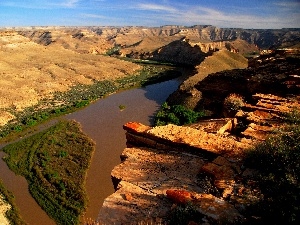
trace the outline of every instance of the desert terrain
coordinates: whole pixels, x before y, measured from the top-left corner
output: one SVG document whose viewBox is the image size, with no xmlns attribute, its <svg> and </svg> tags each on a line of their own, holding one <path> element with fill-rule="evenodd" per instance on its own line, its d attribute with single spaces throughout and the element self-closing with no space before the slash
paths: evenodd
<svg viewBox="0 0 300 225">
<path fill-rule="evenodd" d="M 2 32 L 0 39 L 0 53 L 1 61 L 0 65 L 1 71 L 0 111 L 1 125 L 3 125 L 14 116 L 6 110 L 11 109 L 19 111 L 27 107 L 35 105 L 42 99 L 46 98 L 51 98 L 52 93 L 57 92 L 63 92 L 68 90 L 70 86 L 77 84 L 92 84 L 94 80 L 112 80 L 136 73 L 141 67 L 135 64 L 100 55 L 88 54 L 81 54 L 73 50 L 66 49 L 59 45 L 47 46 L 35 43 L 28 38 L 21 35 L 16 32 Z"/>
<path fill-rule="evenodd" d="M 184 81 L 177 91 L 169 97 L 168 102 L 172 104 L 180 104 L 192 109 L 197 109 L 203 94 L 199 82 L 205 79 L 209 74 L 231 69 L 244 68 L 248 67 L 248 60 L 243 56 L 256 55 L 263 49 L 276 48 L 294 48 L 298 46 L 299 29 L 291 31 L 287 29 L 281 30 L 248 30 L 219 28 L 212 26 L 195 26 L 191 27 L 173 26 L 166 26 L 157 28 L 141 27 L 48 27 L 4 28 L 0 30 L 0 129 L 16 121 L 14 120 L 19 113 L 26 110 L 44 107 L 39 104 L 51 100 L 56 93 L 66 93 L 73 87 L 77 85 L 92 85 L 98 81 L 111 81 L 137 75 L 142 71 L 144 65 L 135 63 L 139 60 L 153 60 L 157 63 L 170 63 L 176 66 L 187 66 L 195 68 L 195 74 Z M 1 207 L 1 216 L 8 206 Z M 62 106 L 65 102 L 60 102 L 58 106 Z"/>
<path fill-rule="evenodd" d="M 178 58 L 178 52 L 183 52 L 186 47 L 173 45 L 171 49 L 167 47 L 172 43 L 186 41 L 193 47 L 197 46 L 203 52 L 225 49 L 233 52 L 238 51 L 243 54 L 257 52 L 262 48 L 268 48 L 279 43 L 283 46 L 292 46 L 296 44 L 297 39 L 295 34 L 300 30 L 270 30 L 266 32 L 260 30 L 222 29 L 212 26 L 195 26 L 191 27 L 173 26 L 164 26 L 155 28 L 147 27 L 44 27 L 4 28 L 0 31 L 0 71 L 1 75 L 0 80 L 1 89 L 0 98 L 0 125 L 4 125 L 14 117 L 11 110 L 21 110 L 27 107 L 35 105 L 43 98 L 51 98 L 52 93 L 66 91 L 74 84 L 90 84 L 97 80 L 112 80 L 134 74 L 141 70 L 141 66 L 104 55 L 109 52 L 114 55 L 132 57 L 138 59 L 157 59 L 161 61 L 189 64 L 189 60 L 193 63 L 201 62 L 182 57 L 177 61 L 172 58 Z M 198 52 L 195 57 L 201 57 Z"/>
</svg>

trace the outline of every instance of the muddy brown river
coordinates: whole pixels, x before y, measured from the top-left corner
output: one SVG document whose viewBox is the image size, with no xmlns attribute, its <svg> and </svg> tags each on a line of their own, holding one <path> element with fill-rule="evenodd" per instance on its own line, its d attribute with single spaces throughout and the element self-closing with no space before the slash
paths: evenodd
<svg viewBox="0 0 300 225">
<path fill-rule="evenodd" d="M 167 98 L 171 93 L 175 91 L 180 83 L 180 78 L 148 86 L 144 88 L 133 89 L 120 92 L 99 100 L 85 108 L 63 117 L 70 119 L 74 119 L 80 123 L 84 132 L 94 140 L 96 144 L 96 150 L 93 156 L 90 167 L 87 174 L 86 187 L 89 198 L 89 202 L 87 211 L 83 218 L 89 218 L 96 219 L 105 198 L 114 192 L 110 174 L 112 169 L 120 162 L 120 155 L 126 145 L 125 133 L 122 128 L 123 124 L 130 121 L 140 122 L 148 125 L 152 124 L 154 116 L 160 106 Z M 20 211 L 22 218 L 30 225 L 50 225 L 55 224 L 37 204 L 28 192 L 28 186 L 25 178 L 16 175 L 11 171 L 7 167 L 3 160 L 0 160 L 0 177 L 5 185 L 15 196 L 16 203 Z M 124 105 L 125 109 L 120 112 L 119 105 Z M 4 156 L 3 152 L 0 152 L 0 158 Z"/>
</svg>

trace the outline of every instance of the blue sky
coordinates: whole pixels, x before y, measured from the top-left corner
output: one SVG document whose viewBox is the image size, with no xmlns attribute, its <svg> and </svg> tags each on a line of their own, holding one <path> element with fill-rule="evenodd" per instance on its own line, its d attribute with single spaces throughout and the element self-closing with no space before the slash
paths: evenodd
<svg viewBox="0 0 300 225">
<path fill-rule="evenodd" d="M 300 0 L 197 0 L 152 0 L 154 1 L 146 0 L 0 0 L 0 27 L 17 26 L 120 26 L 151 26 L 174 25 L 184 25 L 189 26 L 198 24 L 203 25 L 214 25 L 218 27 L 262 28 L 287 28 L 289 27 L 300 28 Z"/>
</svg>

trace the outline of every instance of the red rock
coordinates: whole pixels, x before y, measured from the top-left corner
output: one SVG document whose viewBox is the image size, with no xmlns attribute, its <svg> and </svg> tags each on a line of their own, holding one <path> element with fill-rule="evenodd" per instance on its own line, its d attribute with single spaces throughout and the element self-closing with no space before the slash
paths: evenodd
<svg viewBox="0 0 300 225">
<path fill-rule="evenodd" d="M 130 201 L 132 201 L 133 197 L 131 193 L 126 193 L 124 194 L 125 200 Z"/>
<path fill-rule="evenodd" d="M 234 180 L 235 174 L 234 170 L 230 167 L 228 165 L 224 165 L 220 166 L 213 163 L 208 163 L 201 167 L 200 172 L 203 172 L 211 175 L 215 178 L 213 179 L 222 180 Z"/>
<path fill-rule="evenodd" d="M 142 124 L 143 123 L 133 122 L 130 122 L 126 123 L 124 126 L 123 124 L 123 129 L 127 131 L 136 132 L 138 133 L 143 132 L 149 129 L 150 129 L 150 127 Z"/>
<path fill-rule="evenodd" d="M 167 197 L 169 198 L 176 203 L 185 204 L 191 201 L 192 201 L 192 196 L 190 192 L 183 190 L 173 190 L 171 189 L 166 191 Z"/>
</svg>

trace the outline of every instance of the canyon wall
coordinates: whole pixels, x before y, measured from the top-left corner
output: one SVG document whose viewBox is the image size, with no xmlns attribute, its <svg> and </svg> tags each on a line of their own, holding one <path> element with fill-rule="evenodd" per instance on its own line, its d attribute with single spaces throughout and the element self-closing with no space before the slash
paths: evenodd
<svg viewBox="0 0 300 225">
<path fill-rule="evenodd" d="M 150 127 L 137 122 L 129 122 L 123 127 L 126 132 L 127 147 L 121 155 L 121 163 L 114 168 L 111 174 L 116 192 L 105 199 L 97 220 L 100 224 L 167 224 L 172 218 L 172 212 L 182 206 L 192 204 L 196 216 L 186 222 L 189 224 L 243 224 L 257 224 L 260 220 L 245 210 L 247 206 L 258 201 L 262 196 L 262 192 L 257 186 L 253 178 L 256 171 L 245 166 L 244 161 L 245 151 L 256 144 L 265 141 L 268 136 L 283 125 L 283 113 L 291 112 L 296 108 L 300 108 L 300 75 L 299 58 L 274 58 L 263 61 L 256 68 L 257 74 L 250 68 L 239 70 L 227 71 L 211 74 L 197 84 L 196 88 L 203 92 L 204 105 L 215 112 L 222 111 L 224 98 L 230 93 L 238 93 L 244 101 L 240 108 L 229 118 L 214 118 L 200 120 L 196 123 L 188 126 L 180 126 L 169 124 L 164 126 Z M 274 67 L 274 71 L 269 71 Z"/>
</svg>

